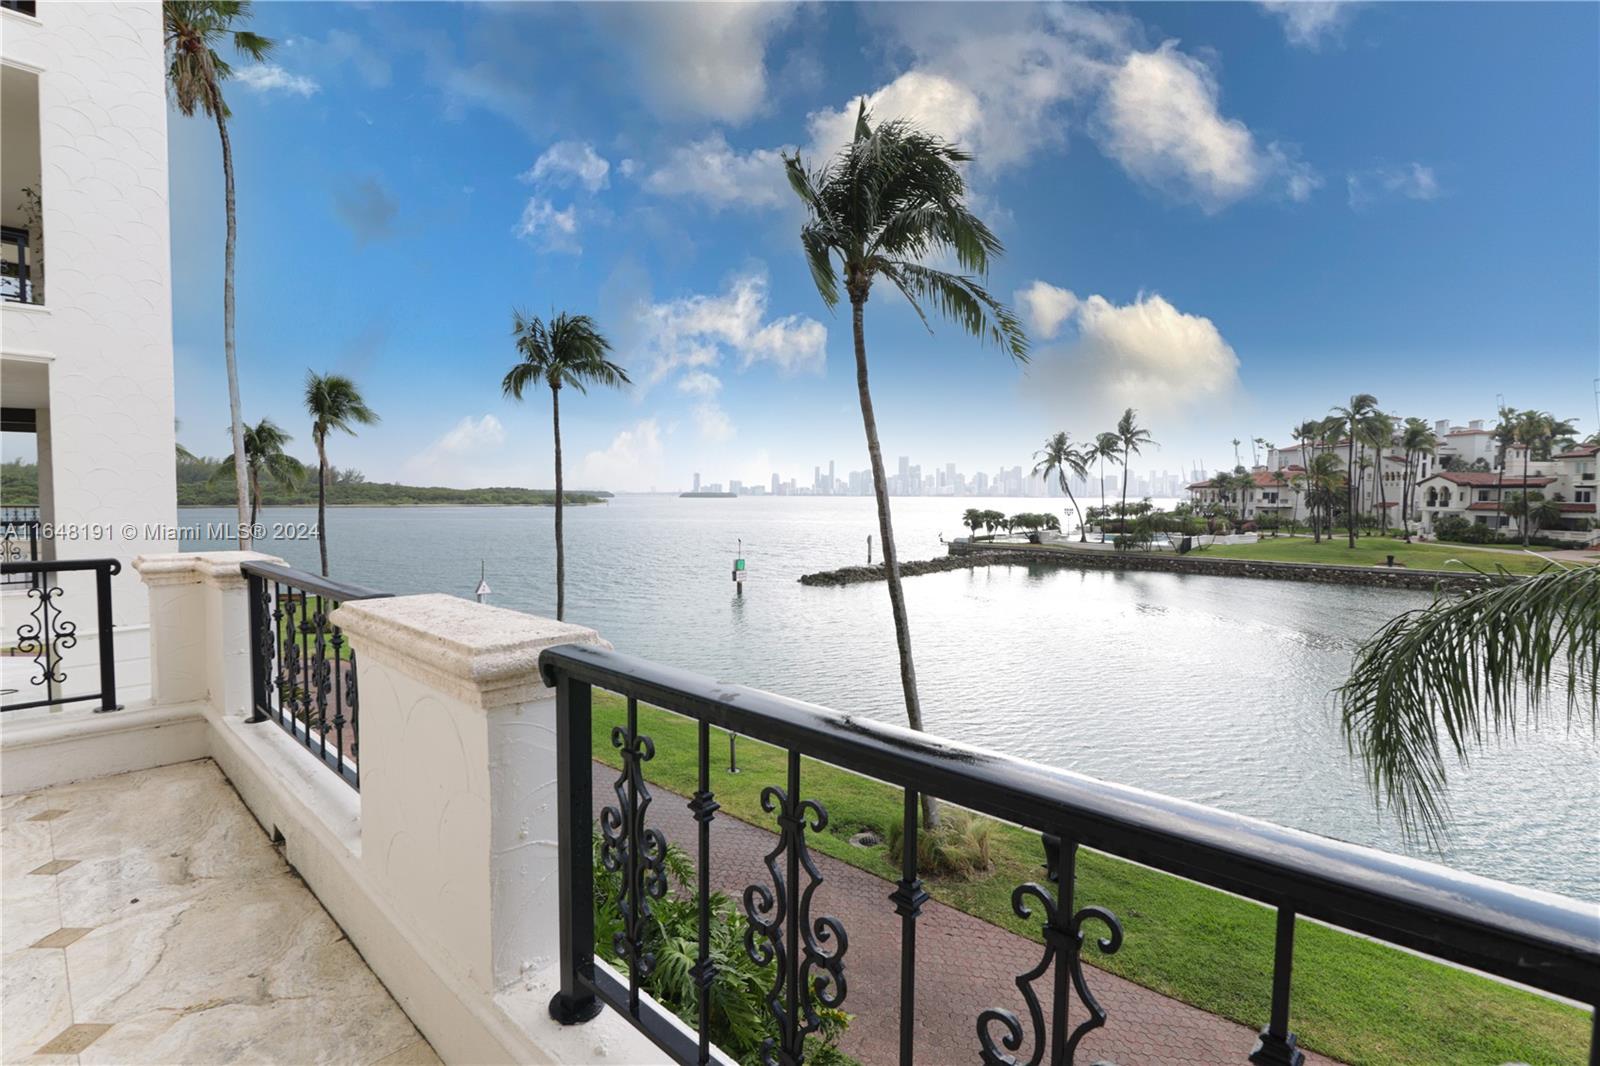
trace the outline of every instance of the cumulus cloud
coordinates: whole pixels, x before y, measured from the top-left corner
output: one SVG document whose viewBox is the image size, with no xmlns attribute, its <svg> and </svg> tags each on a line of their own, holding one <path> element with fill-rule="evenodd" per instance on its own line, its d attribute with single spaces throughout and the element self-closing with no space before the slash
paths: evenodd
<svg viewBox="0 0 1600 1066">
<path fill-rule="evenodd" d="M 1355 10 L 1353 3 L 1336 0 L 1263 0 L 1262 6 L 1265 11 L 1281 20 L 1286 38 L 1292 44 L 1312 50 L 1319 50 L 1324 43 L 1337 42 Z"/>
<path fill-rule="evenodd" d="M 704 440 L 715 443 L 722 443 L 731 439 L 736 434 L 733 424 L 727 413 L 713 400 L 696 405 L 693 411 L 693 416 L 697 429 Z"/>
<path fill-rule="evenodd" d="M 1079 300 L 1068 292 L 1075 304 L 1067 317 L 1075 332 L 1061 344 L 1038 351 L 1028 380 L 1028 392 L 1044 402 L 1096 414 L 1131 406 L 1152 414 L 1169 414 L 1213 403 L 1237 388 L 1239 359 L 1210 318 L 1181 311 L 1159 295 L 1141 293 L 1132 303 L 1119 305 L 1097 294 Z"/>
<path fill-rule="evenodd" d="M 308 76 L 294 74 L 273 63 L 256 63 L 233 70 L 232 78 L 252 90 L 263 93 L 279 92 L 308 98 L 320 90 L 319 82 Z"/>
<path fill-rule="evenodd" d="M 1022 311 L 1025 323 L 1031 336 L 1038 340 L 1053 339 L 1059 332 L 1061 327 L 1079 307 L 1079 301 L 1075 293 L 1040 280 L 1035 280 L 1029 286 L 1015 292 L 1015 303 Z"/>
<path fill-rule="evenodd" d="M 1383 166 L 1348 174 L 1346 181 L 1349 206 L 1359 211 L 1379 200 L 1404 199 L 1423 201 L 1433 200 L 1441 194 L 1441 189 L 1433 169 L 1417 161 L 1397 166 Z"/>
<path fill-rule="evenodd" d="M 567 140 L 555 143 L 537 158 L 533 166 L 521 175 L 522 180 L 529 183 L 565 186 L 577 184 L 593 194 L 606 186 L 610 167 L 608 161 L 599 155 L 590 143 Z"/>
<path fill-rule="evenodd" d="M 575 253 L 582 251 L 578 238 L 578 224 L 576 208 L 570 205 L 564 209 L 557 209 L 549 199 L 536 196 L 529 199 L 518 222 L 513 229 L 515 235 L 533 242 L 545 250 Z"/>
<path fill-rule="evenodd" d="M 638 317 L 651 365 L 648 378 L 657 383 L 678 370 L 701 370 L 719 364 L 726 355 L 736 359 L 741 370 L 760 362 L 771 363 L 784 372 L 820 371 L 825 363 L 827 330 L 820 322 L 799 314 L 767 320 L 768 278 L 764 272 L 751 272 L 735 277 L 724 292 L 716 295 L 699 294 L 645 307 Z"/>
<path fill-rule="evenodd" d="M 385 239 L 393 235 L 392 223 L 398 211 L 396 203 L 376 178 L 367 178 L 351 186 L 334 191 L 334 213 L 355 235 L 359 244 L 365 244 Z"/>
<path fill-rule="evenodd" d="M 696 197 L 716 209 L 727 207 L 774 207 L 791 197 L 784 172 L 781 150 L 763 149 L 741 152 L 734 150 L 720 131 L 701 139 L 678 147 L 670 152 L 665 162 L 650 173 L 644 182 L 646 189 L 657 194 Z"/>
<path fill-rule="evenodd" d="M 644 490 L 664 482 L 663 444 L 661 426 L 656 418 L 647 418 L 617 434 L 606 449 L 587 452 L 577 465 L 574 483 L 593 489 L 626 490 Z"/>
<path fill-rule="evenodd" d="M 741 123 L 758 114 L 766 105 L 768 89 L 767 51 L 773 37 L 790 22 L 796 5 L 789 3 L 733 3 L 709 2 L 688 4 L 596 5 L 592 13 L 629 52 L 645 105 L 664 117 L 702 119 Z"/>
<path fill-rule="evenodd" d="M 492 413 L 476 417 L 468 416 L 405 462 L 406 477 L 426 485 L 441 484 L 468 487 L 514 484 L 519 480 L 519 467 L 508 468 L 495 462 L 505 441 L 504 426 Z"/>
<path fill-rule="evenodd" d="M 1138 181 L 1181 199 L 1192 200 L 1210 214 L 1277 181 L 1288 196 L 1299 201 L 1308 197 L 1318 181 L 1310 168 L 1294 160 L 1289 149 L 1275 143 L 1263 149 L 1244 122 L 1224 117 L 1219 110 L 1219 90 L 1214 74 L 1202 61 L 1179 50 L 1175 41 L 1167 41 L 1154 51 L 1130 53 L 1110 79 L 1098 113 L 1097 132 L 1104 150 Z"/>
<path fill-rule="evenodd" d="M 702 370 L 691 370 L 682 375 L 677 383 L 677 389 L 685 394 L 703 396 L 711 396 L 720 391 L 722 384 L 719 378 Z"/>
</svg>

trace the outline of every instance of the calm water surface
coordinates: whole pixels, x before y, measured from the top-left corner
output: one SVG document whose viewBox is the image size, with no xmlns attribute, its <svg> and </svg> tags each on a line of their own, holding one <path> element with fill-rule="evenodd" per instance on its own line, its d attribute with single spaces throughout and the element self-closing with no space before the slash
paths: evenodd
<svg viewBox="0 0 1600 1066">
<path fill-rule="evenodd" d="M 1379 818 L 1340 736 L 1330 691 L 1344 678 L 1357 644 L 1395 614 L 1428 603 L 1427 594 L 1170 574 L 1093 572 L 1012 566 L 920 576 L 905 581 L 927 728 L 967 742 L 1347 840 L 1442 860 L 1457 868 L 1587 899 L 1600 900 L 1600 744 L 1587 724 L 1568 731 L 1559 717 L 1452 770 L 1453 841 L 1438 855 L 1407 844 L 1389 819 Z M 876 522 L 871 499 L 619 497 L 607 505 L 567 509 L 567 618 L 596 628 L 621 650 L 843 710 L 903 722 L 892 626 L 883 584 L 808 589 L 795 581 L 801 573 L 863 562 Z M 549 615 L 554 611 L 551 512 L 545 508 L 332 508 L 329 519 L 331 565 L 336 577 L 398 593 L 443 591 L 470 597 L 484 560 L 494 604 Z M 894 500 L 897 537 L 905 560 L 944 554 L 939 538 L 960 535 L 959 514 L 971 501 L 917 498 Z M 312 540 L 260 546 L 308 570 L 318 567 Z M 1059 500 L 987 500 L 983 505 L 1011 512 L 1059 507 Z M 742 597 L 735 595 L 730 575 L 739 537 L 750 569 Z M 268 511 L 265 521 L 315 522 L 314 508 Z M 183 521 L 227 520 L 222 509 L 184 510 Z"/>
</svg>

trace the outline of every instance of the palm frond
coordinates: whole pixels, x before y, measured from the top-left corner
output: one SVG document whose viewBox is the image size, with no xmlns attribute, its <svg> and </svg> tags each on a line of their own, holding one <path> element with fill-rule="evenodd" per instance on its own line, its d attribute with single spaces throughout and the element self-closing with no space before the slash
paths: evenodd
<svg viewBox="0 0 1600 1066">
<path fill-rule="evenodd" d="M 927 299 L 946 316 L 956 320 L 970 333 L 982 341 L 994 343 L 1020 362 L 1028 361 L 1028 342 L 1020 323 L 1012 312 L 993 297 L 972 277 L 954 274 L 906 261 L 892 261 L 878 267 L 886 276 L 890 276 L 914 304 Z"/>
<path fill-rule="evenodd" d="M 1350 677 L 1337 691 L 1346 743 L 1362 758 L 1373 796 L 1390 807 L 1406 832 L 1440 841 L 1449 825 L 1445 744 L 1461 763 L 1490 736 L 1514 735 L 1520 718 L 1535 726 L 1550 695 L 1564 689 L 1568 721 L 1586 706 L 1592 726 L 1600 712 L 1600 566 L 1582 566 L 1546 572 L 1519 582 L 1440 602 L 1394 619 L 1358 650 Z"/>
</svg>

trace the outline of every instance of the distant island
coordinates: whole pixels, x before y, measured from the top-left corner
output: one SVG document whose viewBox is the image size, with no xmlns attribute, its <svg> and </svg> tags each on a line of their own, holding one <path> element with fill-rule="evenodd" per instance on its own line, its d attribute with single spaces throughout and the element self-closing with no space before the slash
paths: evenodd
<svg viewBox="0 0 1600 1066">
<path fill-rule="evenodd" d="M 688 491 L 679 494 L 679 498 L 737 498 L 737 493 L 726 491 L 719 492 L 707 491 Z"/>
</svg>

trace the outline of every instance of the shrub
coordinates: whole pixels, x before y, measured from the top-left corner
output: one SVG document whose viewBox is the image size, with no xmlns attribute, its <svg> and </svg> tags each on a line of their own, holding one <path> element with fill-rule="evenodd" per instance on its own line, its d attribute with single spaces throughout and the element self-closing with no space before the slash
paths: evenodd
<svg viewBox="0 0 1600 1066">
<path fill-rule="evenodd" d="M 758 966 L 744 950 L 749 920 L 724 893 L 711 894 L 710 955 L 717 971 L 710 989 L 710 1041 L 746 1066 L 758 1066 L 763 1041 L 779 1034 L 764 1001 L 772 980 L 771 968 Z M 651 901 L 651 919 L 645 931 L 644 950 L 655 956 L 655 968 L 640 984 L 658 1002 L 692 1027 L 698 1025 L 698 992 L 690 971 L 698 959 L 698 894 L 688 889 L 694 867 L 680 848 L 670 843 L 663 863 L 673 887 L 664 897 Z M 614 952 L 613 938 L 625 928 L 619 906 L 622 872 L 606 870 L 601 861 L 601 839 L 597 832 L 593 843 L 595 898 L 594 951 L 624 973 L 628 967 Z M 805 1061 L 820 1066 L 855 1066 L 854 1060 L 836 1047 L 852 1017 L 842 1010 L 817 1006 L 821 1027 L 805 1041 Z"/>
<path fill-rule="evenodd" d="M 964 810 L 946 807 L 939 826 L 930 830 L 925 828 L 917 834 L 918 870 L 925 874 L 967 880 L 992 868 L 990 848 L 994 823 Z M 903 851 L 903 827 L 897 820 L 889 826 L 886 838 L 889 859 L 897 865 L 901 862 Z"/>
</svg>

